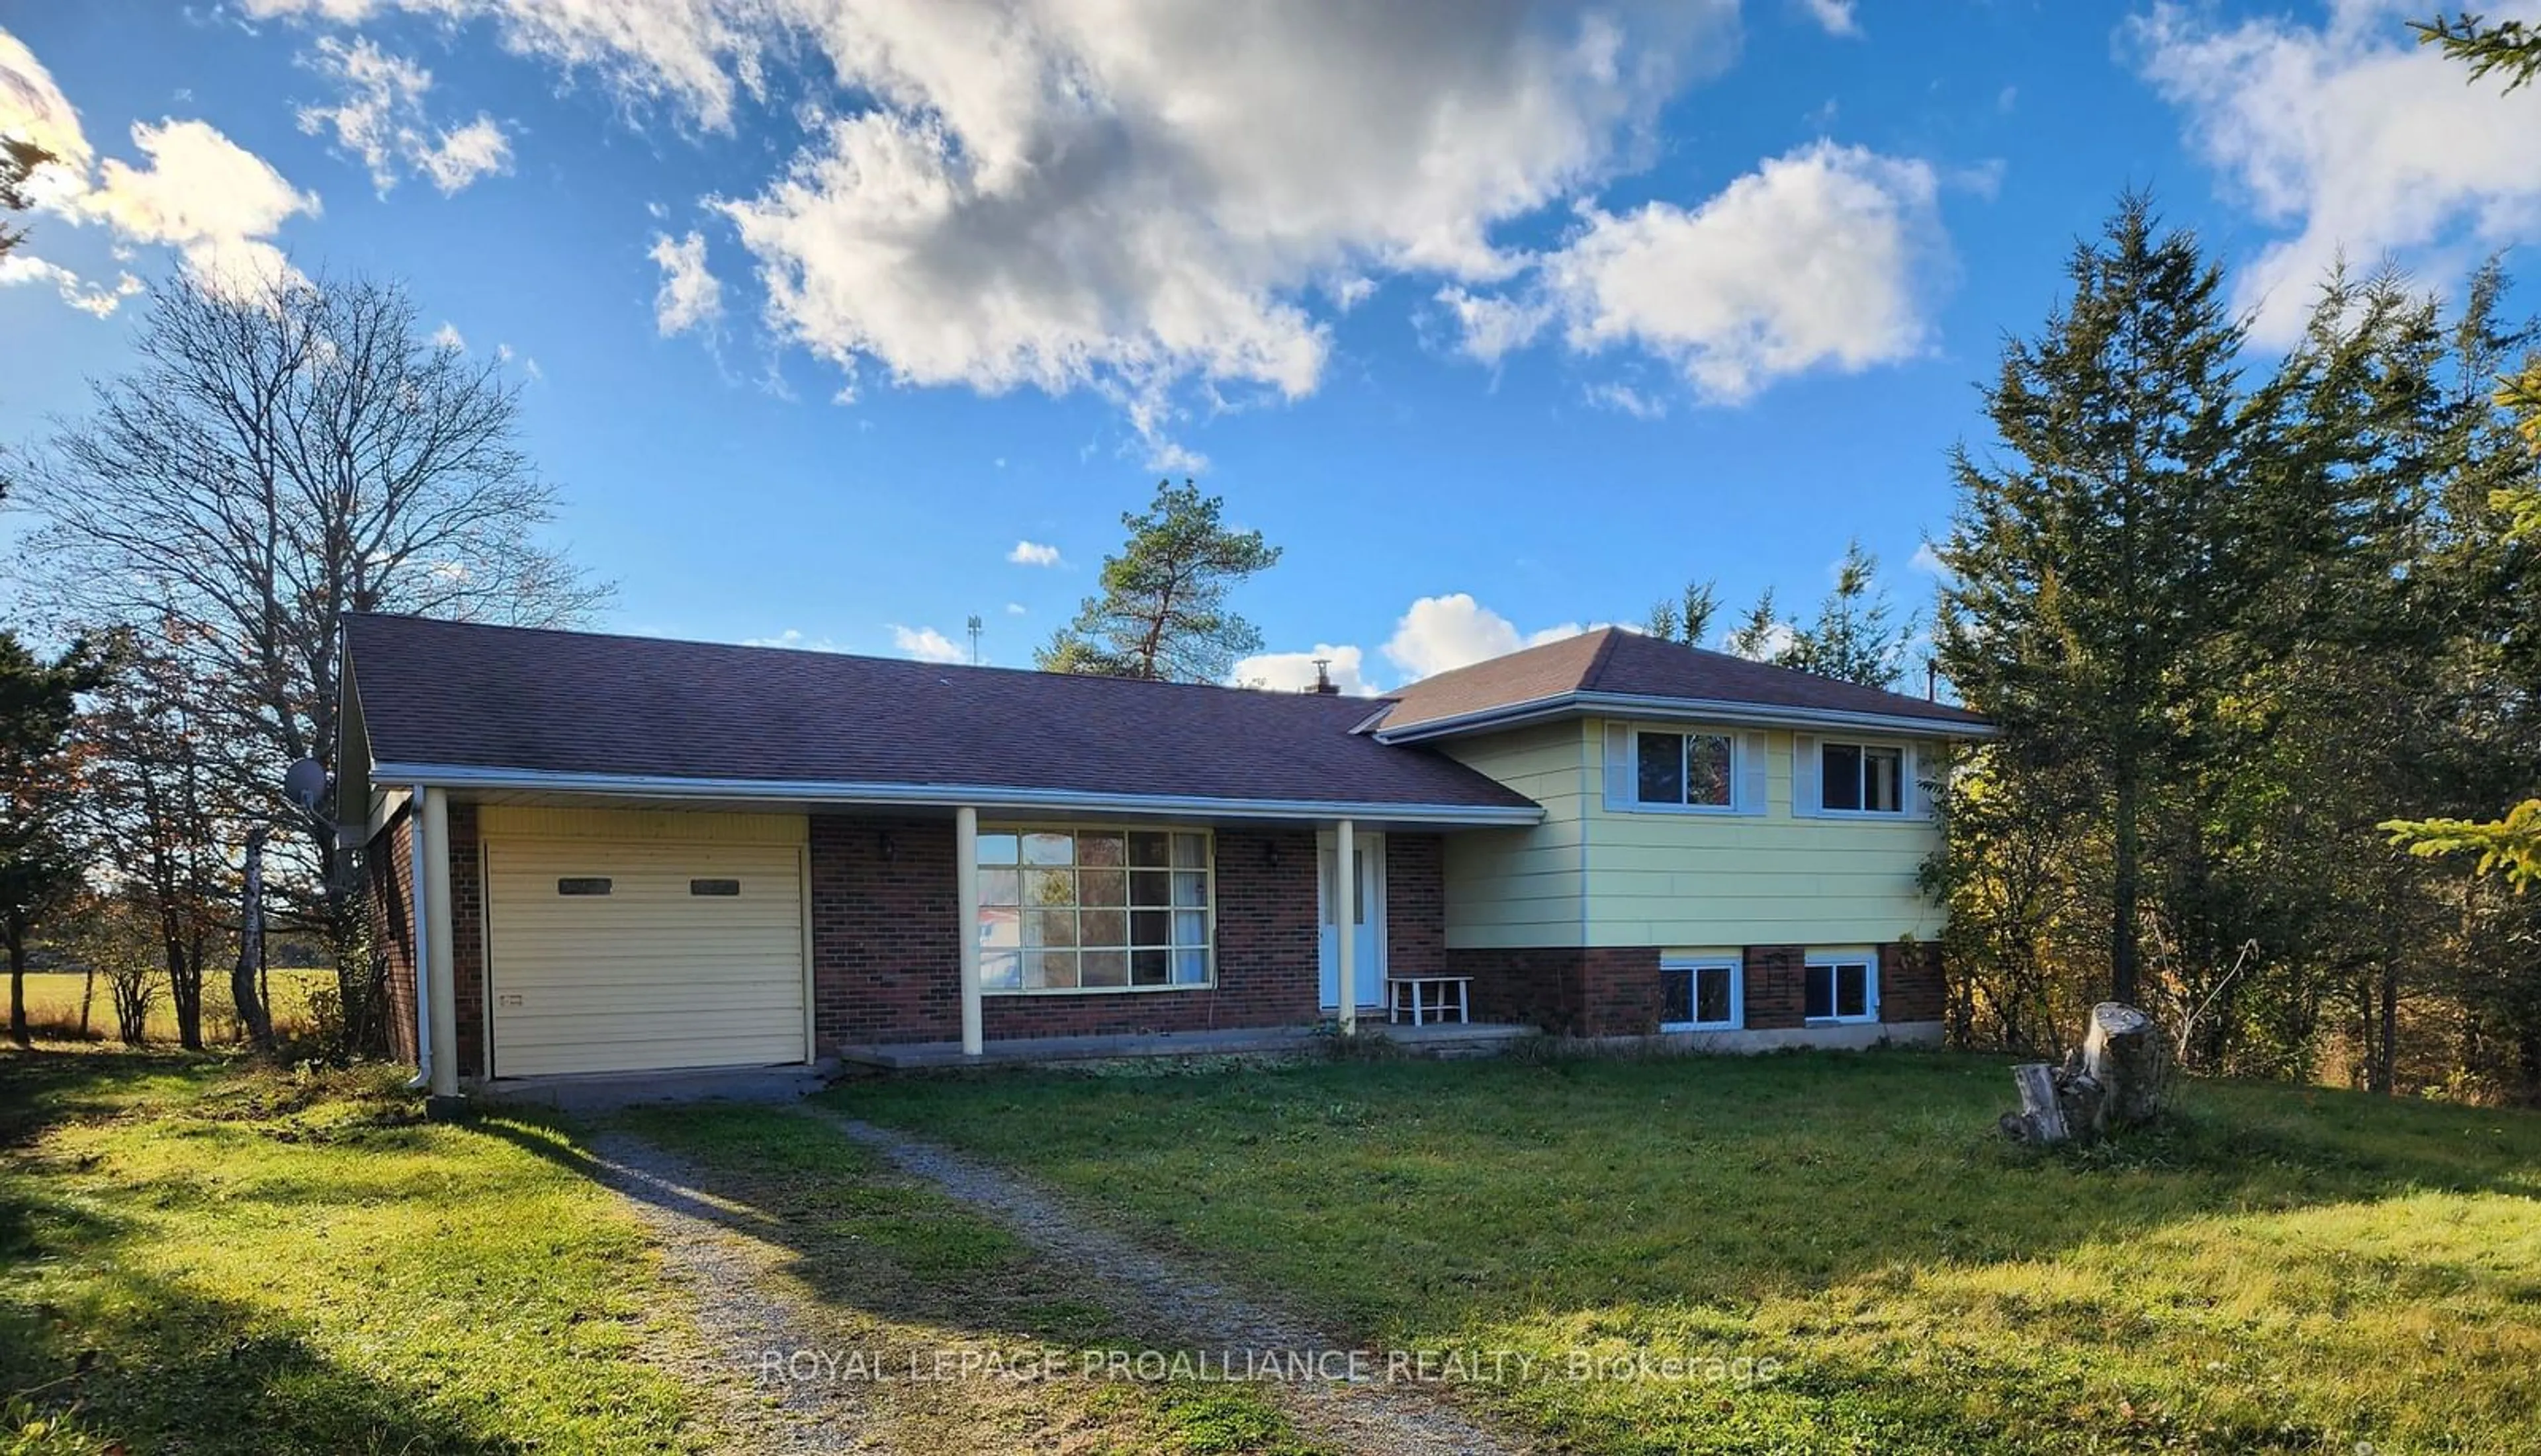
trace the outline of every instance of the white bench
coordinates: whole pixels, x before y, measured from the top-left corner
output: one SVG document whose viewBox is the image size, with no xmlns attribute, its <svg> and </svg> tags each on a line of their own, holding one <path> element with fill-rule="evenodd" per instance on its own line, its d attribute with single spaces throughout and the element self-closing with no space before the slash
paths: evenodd
<svg viewBox="0 0 2541 1456">
<path fill-rule="evenodd" d="M 1388 1023 L 1400 1022 L 1407 1013 L 1413 1026 L 1446 1020 L 1451 1009 L 1456 1023 L 1470 1022 L 1470 976 L 1434 975 L 1387 976 Z"/>
</svg>

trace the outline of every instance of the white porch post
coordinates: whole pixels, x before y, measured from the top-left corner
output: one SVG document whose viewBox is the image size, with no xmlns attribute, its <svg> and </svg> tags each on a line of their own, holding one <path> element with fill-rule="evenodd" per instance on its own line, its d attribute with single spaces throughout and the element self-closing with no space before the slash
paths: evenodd
<svg viewBox="0 0 2541 1456">
<path fill-rule="evenodd" d="M 449 849 L 449 808 L 446 789 L 428 787 L 423 791 L 418 839 L 413 851 L 422 865 L 425 895 L 423 948 L 430 1012 L 430 1092 L 439 1098 L 458 1095 L 459 1065 L 453 946 L 454 938 Z"/>
<path fill-rule="evenodd" d="M 1334 912 L 1339 992 L 1339 1027 L 1343 1036 L 1356 1034 L 1355 921 L 1357 890 L 1353 822 L 1347 818 L 1337 821 L 1335 839 Z"/>
<path fill-rule="evenodd" d="M 983 1050 L 983 1024 L 979 931 L 980 898 L 978 845 L 979 828 L 977 808 L 965 805 L 957 808 L 956 835 L 957 900 L 960 929 L 959 970 L 963 1051 L 966 1056 L 980 1056 Z"/>
</svg>

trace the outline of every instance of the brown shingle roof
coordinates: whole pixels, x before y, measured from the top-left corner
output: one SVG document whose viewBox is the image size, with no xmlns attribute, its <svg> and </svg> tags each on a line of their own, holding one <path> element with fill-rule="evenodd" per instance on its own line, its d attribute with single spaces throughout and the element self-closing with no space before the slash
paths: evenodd
<svg viewBox="0 0 2541 1456">
<path fill-rule="evenodd" d="M 465 624 L 411 617 L 350 614 L 344 624 L 348 658 L 375 762 L 412 766 L 799 784 L 934 786 L 1234 800 L 1513 809 L 1534 807 L 1529 799 L 1439 754 L 1380 744 L 1350 730 L 1371 712 L 1365 699 L 1095 678 L 797 651 Z"/>
<path fill-rule="evenodd" d="M 1962 709 L 1608 627 L 1428 677 L 1402 689 L 1376 729 L 1386 736 L 1528 703 L 1548 703 L 1580 694 L 1687 700 L 1793 712 L 1795 716 L 1865 715 L 1926 723 L 1943 731 L 1983 728 L 1985 720 Z"/>
</svg>

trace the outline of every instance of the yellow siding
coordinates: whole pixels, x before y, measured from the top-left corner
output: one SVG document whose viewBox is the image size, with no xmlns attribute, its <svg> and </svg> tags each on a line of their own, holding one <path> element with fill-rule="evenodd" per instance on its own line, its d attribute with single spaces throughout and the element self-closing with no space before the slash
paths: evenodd
<svg viewBox="0 0 2541 1456">
<path fill-rule="evenodd" d="M 1942 917 L 1917 884 L 1918 869 L 1940 841 L 1932 821 L 1801 818 L 1792 816 L 1792 732 L 1778 729 L 1768 732 L 1768 807 L 1762 816 L 1609 813 L 1601 790 L 1574 800 L 1585 824 L 1586 943 L 1596 945 L 1865 944 L 1938 935 Z M 1584 743 L 1602 746 L 1604 724 L 1589 723 Z"/>
<path fill-rule="evenodd" d="M 1577 946 L 1583 943 L 1582 862 L 1586 804 L 1599 792 L 1596 759 L 1584 725 L 1570 722 L 1447 742 L 1444 752 L 1536 800 L 1547 810 L 1544 822 L 1524 828 L 1466 831 L 1443 837 L 1447 944 L 1453 947 Z"/>
<path fill-rule="evenodd" d="M 801 845 L 808 841 L 808 818 L 804 814 L 487 804 L 479 810 L 480 835 L 485 838 L 589 839 L 724 844 Z"/>
</svg>

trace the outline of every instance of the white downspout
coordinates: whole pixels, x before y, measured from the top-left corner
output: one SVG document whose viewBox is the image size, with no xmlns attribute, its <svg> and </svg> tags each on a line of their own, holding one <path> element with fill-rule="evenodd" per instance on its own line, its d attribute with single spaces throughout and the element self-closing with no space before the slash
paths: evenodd
<svg viewBox="0 0 2541 1456">
<path fill-rule="evenodd" d="M 1357 892 L 1353 820 L 1343 818 L 1336 823 L 1335 879 L 1338 980 L 1339 984 L 1339 1024 L 1342 1035 L 1355 1036 L 1357 1016 L 1355 950 Z"/>
<path fill-rule="evenodd" d="M 424 905 L 427 883 L 423 838 L 423 788 L 418 784 L 411 789 L 408 805 L 410 936 L 417 1058 L 417 1075 L 406 1083 L 407 1090 L 419 1090 L 430 1084 L 434 1065 L 428 986 L 427 920 Z"/>
<path fill-rule="evenodd" d="M 959 922 L 959 982 L 963 1055 L 976 1058 L 983 1053 L 983 1022 L 980 950 L 979 934 L 980 897 L 978 844 L 978 811 L 967 804 L 956 809 L 957 911 Z"/>
</svg>

